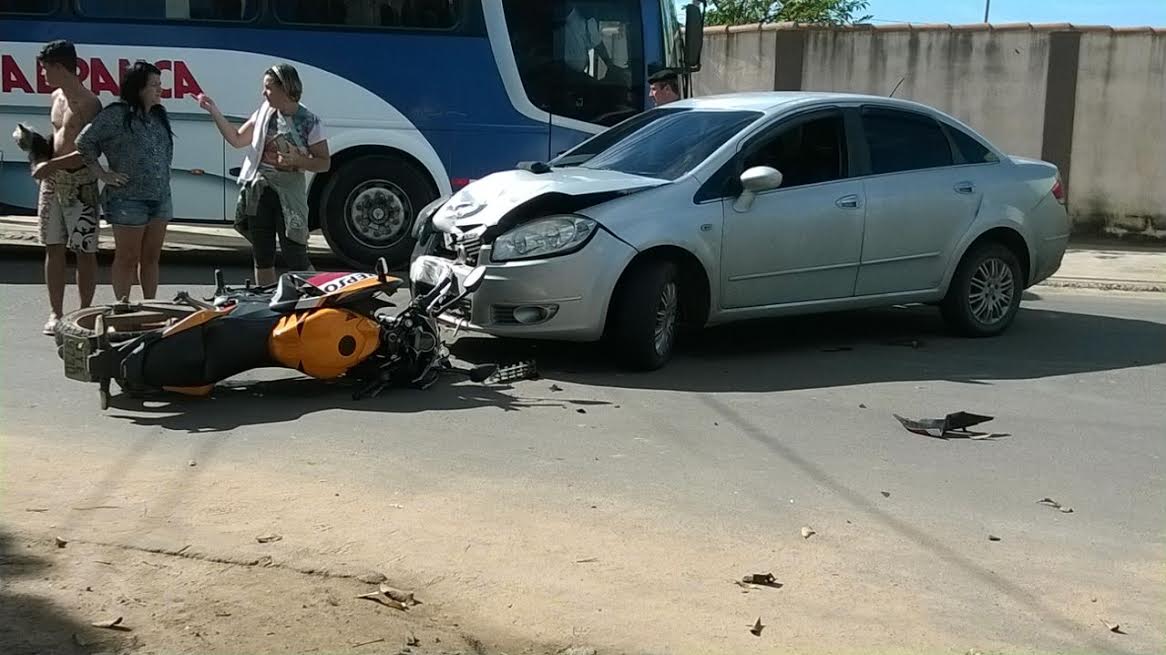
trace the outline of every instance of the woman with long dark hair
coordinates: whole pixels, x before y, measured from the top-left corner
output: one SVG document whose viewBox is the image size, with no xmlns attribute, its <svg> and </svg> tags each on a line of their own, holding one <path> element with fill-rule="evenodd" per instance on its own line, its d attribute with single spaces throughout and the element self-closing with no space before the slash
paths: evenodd
<svg viewBox="0 0 1166 655">
<path fill-rule="evenodd" d="M 161 71 L 145 61 L 139 60 L 128 69 L 121 84 L 120 101 L 107 105 L 77 137 L 77 149 L 88 166 L 103 175 L 102 202 L 106 219 L 114 228 L 115 254 L 112 273 L 113 289 L 117 300 L 128 299 L 135 279 L 139 279 L 144 299 L 154 299 L 159 279 L 159 261 L 168 222 L 172 217 L 170 178 L 174 137 L 166 110 L 162 105 Z M 109 164 L 110 172 L 103 172 L 97 159 L 104 154 Z"/>
</svg>

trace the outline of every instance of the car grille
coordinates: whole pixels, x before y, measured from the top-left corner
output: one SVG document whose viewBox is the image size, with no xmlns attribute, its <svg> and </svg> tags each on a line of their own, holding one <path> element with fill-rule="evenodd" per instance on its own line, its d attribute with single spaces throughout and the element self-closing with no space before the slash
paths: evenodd
<svg viewBox="0 0 1166 655">
<path fill-rule="evenodd" d="M 446 311 L 448 315 L 457 319 L 468 321 L 472 320 L 472 298 L 466 297 L 456 303 Z"/>
<path fill-rule="evenodd" d="M 476 236 L 463 235 L 459 241 L 458 244 L 465 254 L 465 264 L 471 266 L 476 266 L 478 258 L 482 245 L 481 238 Z"/>
<path fill-rule="evenodd" d="M 514 315 L 515 306 L 494 305 L 491 309 L 491 323 L 498 325 L 517 325 L 519 324 Z"/>
</svg>

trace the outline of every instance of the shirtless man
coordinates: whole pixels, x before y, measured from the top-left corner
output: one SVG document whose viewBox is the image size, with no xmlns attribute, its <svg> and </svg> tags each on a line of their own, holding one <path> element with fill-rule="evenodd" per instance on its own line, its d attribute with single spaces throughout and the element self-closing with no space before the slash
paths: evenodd
<svg viewBox="0 0 1166 655">
<path fill-rule="evenodd" d="M 52 335 L 57 322 L 63 313 L 63 299 L 66 282 L 66 250 L 72 250 L 76 257 L 76 282 L 82 309 L 91 305 L 96 286 L 98 231 L 98 173 L 85 166 L 74 145 L 79 132 L 101 109 L 101 101 L 83 85 L 77 74 L 77 58 L 73 43 L 59 40 L 45 45 L 38 56 L 48 83 L 56 88 L 52 95 L 51 121 L 53 128 L 54 158 L 33 166 L 32 176 L 39 181 L 38 212 L 41 239 L 46 248 L 45 274 L 52 314 L 44 327 L 44 334 Z"/>
</svg>

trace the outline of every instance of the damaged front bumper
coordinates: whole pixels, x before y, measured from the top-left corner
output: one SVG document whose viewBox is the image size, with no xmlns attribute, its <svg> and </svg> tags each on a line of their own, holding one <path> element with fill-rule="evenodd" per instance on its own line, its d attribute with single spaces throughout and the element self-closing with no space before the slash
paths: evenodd
<svg viewBox="0 0 1166 655">
<path fill-rule="evenodd" d="M 476 265 L 485 265 L 487 270 L 485 280 L 477 291 L 439 318 L 443 323 L 496 336 L 594 342 L 602 336 L 610 299 L 620 274 L 635 254 L 635 250 L 601 228 L 586 246 L 574 253 L 542 259 L 499 263 L 490 263 L 490 246 L 470 241 L 445 240 L 445 233 L 433 233 L 412 262 L 410 273 L 415 293 L 424 293 L 441 279 L 444 270 L 452 270 L 460 284 Z"/>
</svg>

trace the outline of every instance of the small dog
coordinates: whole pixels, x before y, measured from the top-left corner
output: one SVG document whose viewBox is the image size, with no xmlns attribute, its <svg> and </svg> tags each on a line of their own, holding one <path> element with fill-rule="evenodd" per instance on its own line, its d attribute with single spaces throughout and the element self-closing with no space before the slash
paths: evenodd
<svg viewBox="0 0 1166 655">
<path fill-rule="evenodd" d="M 27 153 L 30 164 L 35 165 L 48 160 L 52 158 L 54 150 L 52 139 L 45 137 L 34 129 L 23 123 L 18 124 L 12 135 L 19 148 Z"/>
</svg>

